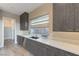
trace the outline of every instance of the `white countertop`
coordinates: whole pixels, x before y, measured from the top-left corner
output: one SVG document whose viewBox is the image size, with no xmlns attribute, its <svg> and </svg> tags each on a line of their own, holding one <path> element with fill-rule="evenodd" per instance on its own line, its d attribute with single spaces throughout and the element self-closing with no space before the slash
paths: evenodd
<svg viewBox="0 0 79 59">
<path fill-rule="evenodd" d="M 79 45 L 76 45 L 65 42 L 57 41 L 53 39 L 46 39 L 38 38 L 40 39 L 35 39 L 29 38 L 32 36 L 28 35 L 23 35 L 19 34 L 19 35 L 24 37 L 27 38 L 32 39 L 32 40 L 40 42 L 54 47 L 65 50 L 66 51 L 68 51 L 75 54 L 79 55 Z"/>
</svg>

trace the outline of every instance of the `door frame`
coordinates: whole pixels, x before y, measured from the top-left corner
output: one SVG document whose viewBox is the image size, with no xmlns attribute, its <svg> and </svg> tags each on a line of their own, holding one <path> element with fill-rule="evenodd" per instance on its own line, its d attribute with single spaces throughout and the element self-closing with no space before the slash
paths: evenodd
<svg viewBox="0 0 79 59">
<path fill-rule="evenodd" d="M 3 27 L 2 25 L 3 29 L 2 27 L 3 31 L 2 34 L 3 32 L 3 46 L 4 44 L 4 22 L 5 18 L 11 18 L 9 19 L 14 20 L 14 28 L 15 32 L 14 30 L 15 34 L 14 42 L 16 45 L 16 19 L 9 17 L 4 17 L 6 16 L 2 17 Z M 13 32 L 12 35 L 13 36 Z M 11 38 L 13 39 L 13 37 Z"/>
<path fill-rule="evenodd" d="M 2 16 L 2 47 L 4 47 L 4 18 Z"/>
</svg>

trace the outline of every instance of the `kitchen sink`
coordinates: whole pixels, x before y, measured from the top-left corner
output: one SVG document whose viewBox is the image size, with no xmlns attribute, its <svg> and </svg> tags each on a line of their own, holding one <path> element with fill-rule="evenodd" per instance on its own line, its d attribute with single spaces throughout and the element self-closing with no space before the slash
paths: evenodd
<svg viewBox="0 0 79 59">
<path fill-rule="evenodd" d="M 29 38 L 37 39 L 40 37 L 38 37 L 33 36 Z"/>
</svg>

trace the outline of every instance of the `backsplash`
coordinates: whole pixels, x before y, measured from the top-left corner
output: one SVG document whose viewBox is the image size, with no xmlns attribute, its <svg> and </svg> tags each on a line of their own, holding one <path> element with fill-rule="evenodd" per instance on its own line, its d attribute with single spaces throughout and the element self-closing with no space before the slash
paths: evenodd
<svg viewBox="0 0 79 59">
<path fill-rule="evenodd" d="M 19 34 L 26 35 L 28 34 L 28 31 L 19 31 Z"/>
<path fill-rule="evenodd" d="M 43 37 L 48 37 L 48 28 L 31 28 L 31 34 L 35 35 L 33 34 L 40 35 Z"/>
</svg>

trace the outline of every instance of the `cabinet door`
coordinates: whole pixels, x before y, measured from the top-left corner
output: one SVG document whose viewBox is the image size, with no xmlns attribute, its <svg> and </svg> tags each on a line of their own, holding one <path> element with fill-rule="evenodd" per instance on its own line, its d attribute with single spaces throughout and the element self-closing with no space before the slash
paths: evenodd
<svg viewBox="0 0 79 59">
<path fill-rule="evenodd" d="M 17 36 L 17 42 L 19 46 L 20 44 L 20 38 L 21 37 Z"/>
<path fill-rule="evenodd" d="M 36 54 L 34 55 L 39 56 L 47 56 L 47 49 L 45 44 L 39 42 L 35 42 L 34 45 L 36 45 Z"/>
<path fill-rule="evenodd" d="M 77 56 L 77 55 L 63 50 L 59 49 L 54 47 L 48 46 L 47 51 L 47 55 L 50 56 Z"/>
<path fill-rule="evenodd" d="M 25 25 L 24 26 L 25 28 L 23 29 L 28 30 L 29 28 L 29 14 L 27 13 L 24 14 L 24 19 Z"/>
<path fill-rule="evenodd" d="M 27 40 L 28 39 L 24 38 L 23 47 L 26 48 L 26 44 Z"/>
<path fill-rule="evenodd" d="M 31 53 L 36 56 L 46 56 L 48 54 L 46 53 L 47 51 L 44 44 L 38 42 L 28 39 L 27 38 L 26 44 L 24 45 L 26 45 L 25 49 L 26 49 Z"/>
<path fill-rule="evenodd" d="M 38 50 L 37 49 L 38 47 L 35 41 L 31 40 L 29 40 L 30 44 L 30 46 L 29 50 L 33 55 L 37 56 L 38 54 Z"/>
<path fill-rule="evenodd" d="M 53 47 L 49 46 L 47 46 L 47 55 L 50 56 L 55 56 L 57 51 L 57 49 Z"/>
<path fill-rule="evenodd" d="M 20 16 L 20 29 L 23 30 L 28 30 L 29 26 L 29 14 L 25 12 Z"/>
<path fill-rule="evenodd" d="M 70 32 L 74 31 L 74 4 L 68 3 L 70 4 L 66 3 L 68 4 L 65 4 L 65 11 L 64 24 L 64 31 L 69 31 Z"/>
<path fill-rule="evenodd" d="M 30 53 L 34 54 L 36 50 L 34 49 L 37 48 L 33 45 L 32 40 L 31 40 L 27 38 L 26 38 L 25 42 L 26 41 L 24 45 L 24 48 L 30 52 Z"/>
<path fill-rule="evenodd" d="M 64 23 L 64 10 L 65 10 L 64 6 L 60 4 L 55 4 L 54 2 L 53 7 L 53 30 L 56 31 L 63 31 Z"/>
<path fill-rule="evenodd" d="M 24 45 L 24 48 L 30 51 L 31 47 L 31 43 L 29 39 L 27 37 L 26 40 L 24 41 L 26 41 Z"/>
<path fill-rule="evenodd" d="M 55 56 L 77 56 L 77 55 L 66 51 L 59 49 L 55 49 L 57 50 L 55 54 Z"/>
<path fill-rule="evenodd" d="M 20 18 L 20 29 L 23 30 L 25 26 L 25 23 L 23 15 L 21 15 Z"/>
<path fill-rule="evenodd" d="M 53 14 L 53 30 L 56 31 L 73 31 L 74 29 L 74 9 L 73 4 L 69 3 L 71 4 L 67 3 L 56 3 L 58 4 L 54 3 L 53 6 L 53 11 L 54 9 Z"/>
<path fill-rule="evenodd" d="M 17 36 L 17 41 L 19 45 L 23 46 L 24 38 L 25 37 Z"/>
<path fill-rule="evenodd" d="M 75 16 L 75 25 L 74 28 L 75 26 L 75 31 L 79 31 L 79 4 L 77 3 L 75 4 L 74 4 Z"/>
<path fill-rule="evenodd" d="M 25 37 L 21 37 L 21 46 L 23 46 L 24 38 Z"/>
</svg>

